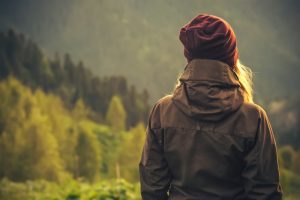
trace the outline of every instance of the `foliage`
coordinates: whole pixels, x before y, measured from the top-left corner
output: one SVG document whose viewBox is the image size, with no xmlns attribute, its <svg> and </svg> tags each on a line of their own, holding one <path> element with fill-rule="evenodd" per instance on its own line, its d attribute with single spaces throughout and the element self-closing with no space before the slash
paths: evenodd
<svg viewBox="0 0 300 200">
<path fill-rule="evenodd" d="M 145 129 L 144 124 L 141 123 L 139 124 L 128 132 L 123 133 L 124 135 L 123 144 L 120 146 L 119 151 L 117 155 L 117 159 L 121 167 L 120 172 L 121 177 L 133 182 L 139 181 L 138 167 L 143 146 L 145 139 Z"/>
<path fill-rule="evenodd" d="M 115 133 L 116 132 L 124 131 L 126 127 L 126 112 L 124 108 L 120 98 L 117 96 L 113 96 L 110 102 L 107 113 L 106 118 L 107 123 Z"/>
<path fill-rule="evenodd" d="M 300 195 L 298 188 L 300 187 L 300 178 L 299 169 L 298 167 L 299 161 L 297 157 L 299 153 L 294 150 L 291 146 L 284 146 L 279 149 L 278 153 L 278 157 L 280 165 L 281 184 L 283 188 L 285 197 L 287 197 L 287 199 L 298 199 Z"/>
<path fill-rule="evenodd" d="M 300 194 L 299 192 L 300 182 L 300 176 L 298 175 L 297 175 L 291 171 L 283 168 L 280 172 L 281 172 L 281 183 L 283 188 L 284 194 L 286 197 L 291 196 L 291 195 L 296 196 L 299 198 Z"/>
<path fill-rule="evenodd" d="M 45 105 L 40 104 L 39 100 L 44 99 L 45 95 L 38 91 L 34 94 L 28 89 L 22 86 L 19 82 L 11 78 L 6 82 L 2 82 L 0 85 L 0 91 L 1 95 L 0 102 L 0 109 L 1 113 L 0 120 L 1 126 L 0 145 L 1 149 L 0 154 L 0 177 L 9 177 L 13 180 L 20 181 L 30 179 L 36 179 L 43 178 L 49 180 L 58 181 L 66 177 L 67 173 L 63 168 L 63 162 L 59 154 L 59 150 L 57 141 L 53 132 L 51 122 L 48 117 L 44 112 L 43 107 Z"/>
<path fill-rule="evenodd" d="M 292 170 L 297 174 L 300 176 L 300 151 L 299 149 L 296 153 L 295 158 L 294 156 L 294 161 L 292 166 Z"/>
<path fill-rule="evenodd" d="M 296 153 L 292 146 L 288 145 L 283 147 L 279 150 L 279 156 L 281 160 L 281 164 L 283 168 L 287 169 L 291 169 L 293 167 L 295 159 Z"/>
<path fill-rule="evenodd" d="M 12 77 L 7 80 L 0 83 L 0 93 L 2 94 L 0 100 L 0 122 L 1 126 L 0 145 L 1 149 L 0 154 L 0 177 L 7 177 L 16 181 L 23 181 L 33 179 L 43 179 L 55 181 L 61 181 L 69 177 L 69 174 L 75 175 L 76 170 L 72 166 L 76 166 L 75 159 L 78 155 L 80 159 L 84 159 L 86 155 L 76 154 L 75 149 L 79 143 L 78 131 L 77 125 L 70 112 L 64 108 L 60 99 L 52 95 L 47 95 L 38 89 L 33 93 L 30 89 L 25 87 L 19 82 Z M 97 157 L 98 152 L 93 153 L 93 151 L 88 155 Z M 81 128 L 81 132 L 87 133 L 86 129 Z M 93 162 L 95 166 L 98 162 Z M 92 141 L 98 141 L 91 138 Z"/>
<path fill-rule="evenodd" d="M 78 142 L 76 148 L 77 162 L 78 170 L 78 174 L 75 175 L 78 177 L 86 177 L 89 181 L 97 180 L 98 176 L 99 176 L 99 172 L 101 161 L 99 143 L 96 136 L 93 132 L 89 127 L 89 122 L 84 122 L 86 123 L 81 122 L 79 126 L 79 128 L 78 133 L 79 131 Z"/>
<path fill-rule="evenodd" d="M 6 179 L 0 180 L 0 199 L 19 200 L 28 200 L 32 199 L 39 200 L 139 200 L 138 185 L 131 184 L 122 179 L 118 180 L 111 180 L 98 182 L 93 184 L 89 184 L 84 182 L 80 182 L 70 181 L 63 184 L 57 184 L 49 182 L 43 180 L 31 181 L 27 181 L 23 183 L 18 183 L 12 182 Z"/>
<path fill-rule="evenodd" d="M 46 94 L 41 90 L 38 89 L 33 92 L 31 89 L 23 85 L 13 77 L 9 77 L 7 80 L 0 82 L 0 91 L 1 95 L 0 102 L 0 179 L 5 177 L 15 181 L 21 181 L 43 179 L 57 182 L 61 182 L 75 178 L 93 182 L 105 178 L 124 177 L 133 181 L 138 181 L 137 170 L 137 166 L 143 143 L 145 129 L 143 124 L 141 123 L 125 132 L 125 120 L 126 113 L 119 97 L 115 96 L 111 101 L 107 119 L 110 120 L 111 127 L 102 124 L 96 123 L 88 118 L 91 111 L 87 108 L 82 100 L 77 101 L 74 108 L 70 111 L 65 108 L 59 97 L 52 94 Z"/>
</svg>

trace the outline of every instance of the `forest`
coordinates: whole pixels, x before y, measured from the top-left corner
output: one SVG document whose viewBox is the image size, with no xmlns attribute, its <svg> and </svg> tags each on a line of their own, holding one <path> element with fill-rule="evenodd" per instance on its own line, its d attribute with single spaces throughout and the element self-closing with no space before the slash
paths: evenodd
<svg viewBox="0 0 300 200">
<path fill-rule="evenodd" d="M 49 68 L 54 68 L 52 75 L 48 73 L 51 69 L 40 75 L 38 70 L 32 70 L 31 74 L 27 68 L 23 69 L 27 75 L 23 74 L 23 82 L 30 84 L 34 89 L 34 84 L 43 84 L 44 89 L 54 91 L 64 98 L 64 103 L 75 102 L 79 96 L 97 112 L 104 116 L 113 91 L 118 91 L 122 99 L 128 115 L 127 126 L 133 126 L 142 115 L 148 115 L 143 112 L 146 96 L 151 106 L 162 96 L 170 93 L 174 87 L 178 74 L 182 72 L 186 63 L 183 53 L 182 45 L 178 38 L 178 32 L 183 25 L 199 13 L 210 13 L 226 19 L 232 26 L 237 36 L 239 53 L 242 63 L 252 69 L 254 80 L 254 98 L 255 102 L 265 108 L 269 115 L 280 145 L 291 144 L 296 148 L 300 148 L 300 129 L 298 125 L 300 117 L 300 85 L 299 81 L 300 67 L 300 36 L 300 26 L 295 26 L 300 16 L 298 8 L 299 1 L 295 0 L 253 0 L 249 1 L 231 0 L 227 1 L 211 0 L 192 0 L 188 1 L 176 0 L 123 0 L 91 0 L 87 1 L 75 0 L 60 0 L 44 1 L 34 0 L 20 1 L 0 0 L 0 30 L 5 32 L 12 27 L 37 43 L 49 59 L 48 64 Z M 63 71 L 54 65 L 70 65 Z M 76 77 L 83 66 L 86 70 L 80 76 Z M 26 56 L 19 61 L 27 66 Z M 26 54 L 30 54 L 34 49 L 26 49 Z M 130 106 L 130 102 L 135 102 L 136 106 Z M 105 103 L 98 103 L 98 99 L 105 101 Z M 112 81 L 119 83 L 112 86 Z M 127 91 L 122 87 L 128 85 Z M 135 100 L 133 96 L 140 96 Z M 41 83 L 46 80 L 50 83 Z M 25 80 L 31 78 L 32 82 Z M 11 51 L 16 47 L 11 46 Z M 74 79 L 79 79 L 75 84 Z M 148 91 L 142 92 L 144 88 Z M 56 77 L 55 81 L 51 76 Z M 95 75 L 90 78 L 90 74 Z"/>
<path fill-rule="evenodd" d="M 59 58 L 51 60 L 46 57 L 37 45 L 23 36 L 10 30 L 0 34 L 0 61 L 1 65 L 0 100 L 0 176 L 1 182 L 0 199 L 30 199 L 32 195 L 48 195 L 60 196 L 57 199 L 66 198 L 74 199 L 73 189 L 78 192 L 83 187 L 88 187 L 78 183 L 95 183 L 100 180 L 107 180 L 107 183 L 101 182 L 104 188 L 110 186 L 105 193 L 97 193 L 96 186 L 89 188 L 91 195 L 103 195 L 103 199 L 110 198 L 124 192 L 119 198 L 128 199 L 127 195 L 136 195 L 136 185 L 131 185 L 125 181 L 134 183 L 138 181 L 137 167 L 142 146 L 144 141 L 145 129 L 144 123 L 149 109 L 147 91 L 137 92 L 134 86 L 128 86 L 125 77 L 105 77 L 101 79 L 93 75 L 81 62 L 74 64 L 69 55 L 65 56 L 63 64 L 60 63 Z M 52 183 L 65 184 L 73 191 L 66 192 L 64 189 L 52 191 L 57 187 Z M 25 196 L 28 189 L 28 183 L 32 189 L 32 193 Z M 112 179 L 116 179 L 118 187 L 114 188 L 116 183 L 108 182 Z M 49 185 L 45 181 L 40 184 L 41 180 L 49 181 Z M 82 199 L 91 199 L 88 195 Z M 33 198 L 45 198 L 39 196 Z"/>
</svg>

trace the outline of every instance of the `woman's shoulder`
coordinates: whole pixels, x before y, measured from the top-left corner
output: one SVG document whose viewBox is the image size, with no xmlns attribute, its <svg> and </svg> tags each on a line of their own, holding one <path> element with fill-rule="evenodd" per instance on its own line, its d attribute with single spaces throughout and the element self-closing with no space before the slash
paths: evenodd
<svg viewBox="0 0 300 200">
<path fill-rule="evenodd" d="M 156 101 L 153 107 L 153 110 L 160 109 L 163 107 L 166 107 L 171 104 L 172 100 L 172 95 L 165 95 L 165 96 Z"/>
<path fill-rule="evenodd" d="M 156 103 L 159 104 L 163 104 L 170 103 L 172 99 L 173 95 L 165 95 L 165 96 L 159 99 Z"/>
<path fill-rule="evenodd" d="M 241 105 L 240 110 L 241 112 L 246 113 L 248 114 L 246 115 L 252 115 L 252 116 L 254 115 L 258 117 L 259 118 L 268 116 L 267 115 L 267 114 L 264 108 L 260 105 L 256 103 L 251 103 L 245 102 Z"/>
</svg>

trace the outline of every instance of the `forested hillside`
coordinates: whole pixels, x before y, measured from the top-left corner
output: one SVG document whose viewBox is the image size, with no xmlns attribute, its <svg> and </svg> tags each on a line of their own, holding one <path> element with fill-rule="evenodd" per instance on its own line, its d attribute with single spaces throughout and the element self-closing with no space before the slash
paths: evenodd
<svg viewBox="0 0 300 200">
<path fill-rule="evenodd" d="M 58 182 L 62 182 L 71 178 L 73 179 L 82 178 L 89 181 L 99 180 L 99 178 L 113 178 L 117 177 L 116 170 L 116 166 L 119 166 L 119 175 L 129 180 L 138 180 L 135 168 L 138 162 L 139 156 L 145 133 L 143 122 L 126 131 L 125 128 L 125 120 L 126 113 L 118 96 L 113 97 L 107 113 L 107 121 L 108 125 L 96 123 L 89 119 L 90 111 L 81 100 L 78 100 L 75 105 L 71 110 L 65 108 L 62 101 L 58 96 L 51 94 L 47 94 L 40 89 L 33 91 L 14 78 L 10 77 L 0 82 L 0 134 L 0 179 L 5 177 L 18 182 L 27 180 L 44 179 Z M 130 151 L 130 155 L 123 154 L 123 150 Z"/>
<path fill-rule="evenodd" d="M 5 79 L 10 76 L 14 76 L 27 86 L 34 90 L 40 88 L 45 92 L 57 95 L 61 98 L 64 104 L 68 109 L 72 109 L 79 100 L 83 100 L 87 107 L 92 111 L 88 117 L 94 121 L 103 122 L 109 103 L 113 95 L 118 95 L 121 99 L 126 111 L 126 128 L 131 127 L 140 122 L 145 122 L 147 117 L 149 108 L 148 101 L 149 95 L 146 89 L 139 93 L 134 85 L 129 86 L 125 77 L 121 76 L 113 76 L 100 78 L 87 69 L 82 61 L 75 63 L 69 54 L 65 54 L 62 59 L 58 53 L 54 59 L 49 59 L 35 43 L 28 39 L 24 35 L 11 31 L 0 33 L 0 79 Z"/>
<path fill-rule="evenodd" d="M 75 65 L 70 57 L 66 54 L 62 64 L 58 57 L 53 60 L 48 59 L 37 45 L 22 35 L 11 30 L 0 34 L 0 164 L 0 199 L 73 199 L 118 199 L 122 200 L 133 199 L 139 199 L 137 186 L 138 176 L 137 168 L 145 136 L 144 120 L 148 112 L 148 92 L 138 93 L 133 86 L 128 86 L 125 77 L 113 77 L 99 78 L 84 67 L 82 61 Z"/>
<path fill-rule="evenodd" d="M 210 0 L 191 0 L 187 1 L 177 0 L 128 0 L 124 1 L 114 0 L 92 0 L 88 1 L 74 0 L 65 0 L 39 1 L 35 0 L 21 1 L 0 0 L 0 29 L 6 30 L 11 27 L 27 35 L 39 44 L 44 50 L 45 55 L 51 58 L 48 63 L 50 70 L 59 75 L 53 85 L 47 85 L 64 99 L 64 103 L 73 102 L 80 96 L 92 110 L 103 115 L 110 99 L 112 88 L 120 93 L 128 115 L 127 126 L 131 126 L 145 116 L 147 95 L 151 105 L 159 98 L 172 91 L 178 75 L 184 68 L 185 62 L 182 46 L 178 38 L 178 30 L 193 17 L 199 13 L 208 13 L 222 17 L 228 21 L 234 29 L 237 36 L 239 54 L 243 64 L 252 68 L 254 74 L 255 102 L 263 106 L 270 115 L 274 131 L 278 136 L 279 145 L 293 144 L 296 148 L 300 148 L 300 130 L 298 125 L 300 121 L 299 105 L 300 101 L 300 84 L 298 76 L 300 72 L 300 53 L 299 42 L 300 26 L 296 26 L 300 15 L 298 10 L 299 0 L 267 0 L 263 1 L 255 0 L 248 1 L 232 0 L 228 1 Z M 56 65 L 64 66 L 66 64 L 74 68 L 66 78 L 67 66 L 62 73 Z M 80 72 L 83 65 L 92 72 Z M 77 84 L 72 81 L 79 74 L 80 80 Z M 88 78 L 91 74 L 102 78 Z M 134 86 L 127 86 L 128 92 L 124 90 L 126 83 Z M 85 64 L 79 64 L 77 60 L 83 60 Z M 41 75 L 40 80 L 49 81 Z M 150 94 L 142 92 L 145 87 Z M 65 56 L 65 51 L 73 57 Z M 133 101 L 135 95 L 140 97 Z M 129 106 L 135 101 L 135 106 Z M 124 76 L 126 80 L 118 76 Z M 89 80 L 90 84 L 83 80 Z M 122 96 L 123 92 L 128 95 Z"/>
<path fill-rule="evenodd" d="M 299 87 L 299 81 L 297 77 L 299 73 L 299 36 L 300 27 L 295 25 L 299 16 L 299 0 L 266 0 L 262 1 L 256 0 L 247 1 L 233 0 L 226 1 L 212 0 L 191 0 L 187 1 L 177 0 L 127 0 L 123 1 L 115 0 L 92 0 L 88 1 L 74 0 L 55 0 L 49 1 L 27 0 L 26 2 L 1 0 L 5 2 L 0 6 L 0 28 L 5 29 L 12 27 L 28 35 L 46 49 L 47 54 L 54 56 L 56 51 L 61 54 L 68 52 L 77 60 L 84 60 L 87 67 L 99 76 L 108 75 L 124 75 L 130 83 L 137 85 L 139 90 L 147 87 L 151 95 L 152 102 L 171 90 L 175 83 L 178 73 L 182 71 L 186 63 L 183 54 L 182 46 L 178 38 L 178 30 L 193 17 L 199 13 L 207 13 L 216 15 L 224 18 L 232 25 L 237 35 L 240 56 L 244 64 L 251 67 L 255 73 L 256 99 L 263 103 L 268 103 L 273 99 L 288 95 Z M 272 70 L 272 77 L 268 74 Z M 14 13 L 18 13 L 16 18 Z"/>
</svg>

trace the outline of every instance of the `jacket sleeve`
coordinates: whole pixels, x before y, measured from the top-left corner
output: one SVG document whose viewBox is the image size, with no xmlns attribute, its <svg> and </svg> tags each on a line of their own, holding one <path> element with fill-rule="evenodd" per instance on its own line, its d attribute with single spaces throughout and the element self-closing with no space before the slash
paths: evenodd
<svg viewBox="0 0 300 200">
<path fill-rule="evenodd" d="M 139 166 L 140 177 L 141 189 L 141 195 L 143 200 L 168 200 L 168 192 L 170 184 L 171 177 L 168 166 L 163 154 L 163 144 L 162 133 L 159 133 L 160 129 L 155 129 L 151 128 L 151 122 L 152 112 L 149 117 L 149 121 L 146 132 L 146 139 L 143 150 L 141 160 Z"/>
<path fill-rule="evenodd" d="M 281 186 L 279 182 L 279 173 L 277 155 L 277 150 L 275 138 L 272 129 L 271 125 L 267 116 L 264 110 L 261 110 L 260 115 L 258 126 L 255 139 L 251 146 L 250 150 L 247 154 L 244 159 L 244 163 L 245 163 L 242 174 L 243 174 L 245 190 L 247 195 L 247 200 L 282 200 L 282 191 Z"/>
</svg>

